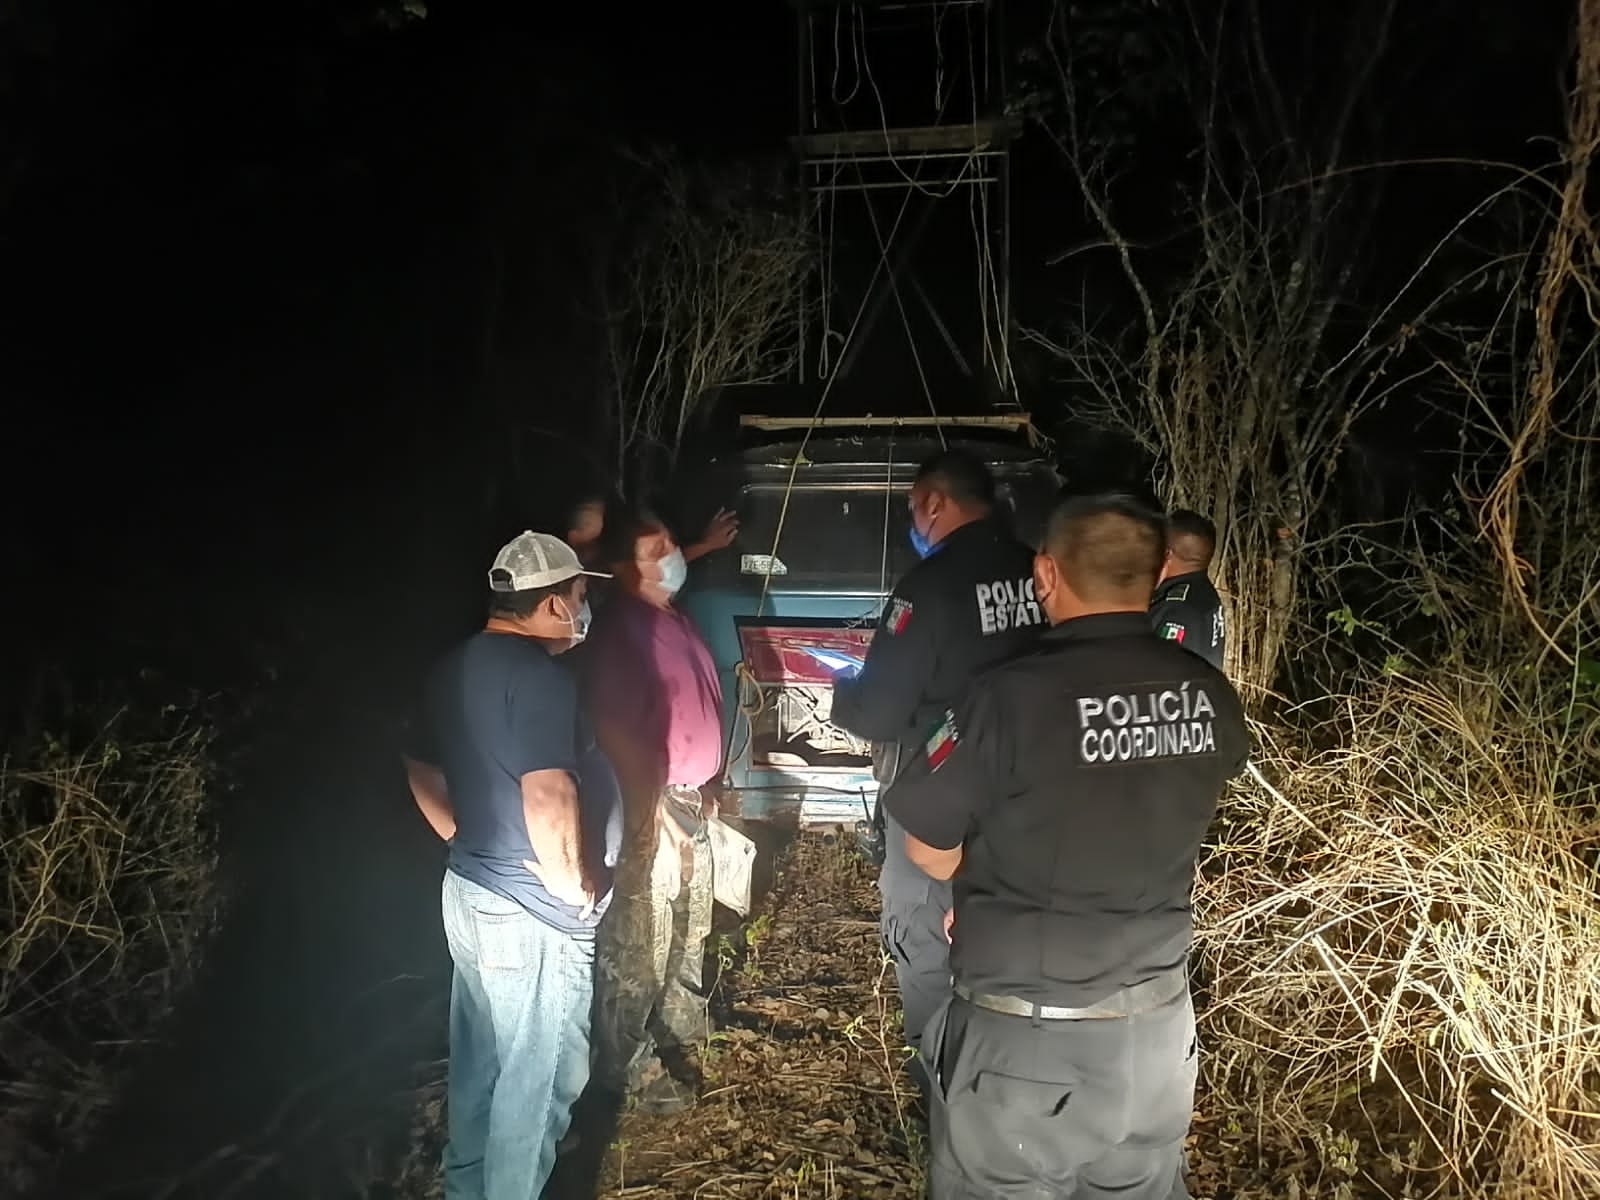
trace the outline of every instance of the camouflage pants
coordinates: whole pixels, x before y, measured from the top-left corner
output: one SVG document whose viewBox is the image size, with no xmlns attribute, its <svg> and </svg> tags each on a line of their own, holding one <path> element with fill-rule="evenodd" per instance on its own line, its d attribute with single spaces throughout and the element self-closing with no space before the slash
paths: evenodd
<svg viewBox="0 0 1600 1200">
<path fill-rule="evenodd" d="M 614 897 L 598 931 L 596 950 L 597 973 L 593 1030 L 597 1079 L 616 1092 L 636 1087 L 663 1053 L 701 1042 L 708 1032 L 703 977 L 704 944 L 710 932 L 713 900 L 711 847 L 695 789 L 669 788 L 660 795 L 658 818 L 625 840 L 617 870 Z M 663 826 L 670 820 L 685 834 L 683 850 Z"/>
</svg>

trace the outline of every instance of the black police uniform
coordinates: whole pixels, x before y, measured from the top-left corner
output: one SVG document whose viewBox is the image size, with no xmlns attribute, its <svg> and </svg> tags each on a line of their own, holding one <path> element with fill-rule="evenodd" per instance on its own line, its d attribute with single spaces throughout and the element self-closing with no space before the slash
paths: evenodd
<svg viewBox="0 0 1600 1200">
<path fill-rule="evenodd" d="M 1151 622 L 1159 636 L 1178 643 L 1220 670 L 1224 669 L 1225 627 L 1220 596 L 1206 573 L 1199 571 L 1171 577 L 1157 588 L 1150 609 Z"/>
<path fill-rule="evenodd" d="M 935 1200 L 1005 1196 L 1174 1200 L 1188 1195 L 1182 1181 L 1182 1146 L 1190 1123 L 1197 1058 L 1186 965 L 1192 932 L 1190 895 L 1199 849 L 1226 781 L 1244 767 L 1248 744 L 1239 700 L 1224 676 L 1199 659 L 1153 636 L 1144 612 L 1076 618 L 1053 629 L 1028 653 L 981 676 L 926 746 L 926 758 L 885 797 L 890 811 L 914 837 L 936 849 L 965 848 L 954 882 L 953 997 L 923 1038 L 927 1069 L 935 1076 L 930 1194 Z"/>
<path fill-rule="evenodd" d="M 830 719 L 857 736 L 893 747 L 888 778 L 909 767 L 946 709 L 978 671 L 1031 645 L 1047 624 L 1033 594 L 1032 551 L 1014 538 L 997 517 L 972 522 L 954 531 L 899 581 L 887 602 L 859 676 L 836 683 Z M 902 1002 L 906 1043 L 917 1048 L 924 1027 L 949 994 L 949 960 L 942 920 L 950 905 L 949 883 L 932 880 L 906 858 L 902 828 L 886 818 L 884 860 L 879 881 L 883 901 L 882 930 L 886 950 L 893 959 Z"/>
</svg>

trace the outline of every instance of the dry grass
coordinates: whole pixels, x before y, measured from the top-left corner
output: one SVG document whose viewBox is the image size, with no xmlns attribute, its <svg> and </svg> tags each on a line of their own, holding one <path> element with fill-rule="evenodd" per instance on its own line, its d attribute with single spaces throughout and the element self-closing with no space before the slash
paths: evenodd
<svg viewBox="0 0 1600 1200">
<path fill-rule="evenodd" d="M 124 1056 L 152 1033 L 198 965 L 199 950 L 215 919 L 215 841 L 207 809 L 211 779 L 210 734 L 194 725 L 179 724 L 154 740 L 124 740 L 119 719 L 81 749 L 49 737 L 0 764 L 0 873 L 5 891 L 0 917 L 0 1076 L 8 1081 L 0 1092 L 0 1192 L 21 1196 L 34 1184 L 49 1155 L 78 1145 L 111 1096 L 113 1078 Z"/>
<path fill-rule="evenodd" d="M 1254 1127 L 1264 1150 L 1308 1184 L 1362 1180 L 1389 1195 L 1572 1199 L 1600 1194 L 1600 903 L 1594 867 L 1600 832 L 1594 796 L 1600 768 L 1594 712 L 1566 738 L 1524 705 L 1527 692 L 1483 675 L 1441 673 L 1423 680 L 1394 675 L 1343 701 L 1337 747 L 1315 755 L 1271 737 L 1255 760 L 1264 779 L 1239 788 L 1229 802 L 1197 896 L 1201 956 L 1210 981 L 1208 1072 L 1213 1092 L 1227 1097 L 1235 1123 Z"/>
</svg>

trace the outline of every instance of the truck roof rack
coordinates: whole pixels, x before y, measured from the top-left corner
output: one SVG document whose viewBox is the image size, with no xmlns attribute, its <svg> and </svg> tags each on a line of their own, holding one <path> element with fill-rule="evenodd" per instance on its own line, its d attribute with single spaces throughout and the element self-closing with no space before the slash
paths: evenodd
<svg viewBox="0 0 1600 1200">
<path fill-rule="evenodd" d="M 767 432 L 795 431 L 813 429 L 872 428 L 975 428 L 1000 430 L 1024 434 L 1030 447 L 1038 446 L 1039 436 L 1028 412 L 1006 413 L 1007 414 L 928 416 L 795 417 L 783 417 L 752 414 L 740 414 L 739 427 Z"/>
</svg>

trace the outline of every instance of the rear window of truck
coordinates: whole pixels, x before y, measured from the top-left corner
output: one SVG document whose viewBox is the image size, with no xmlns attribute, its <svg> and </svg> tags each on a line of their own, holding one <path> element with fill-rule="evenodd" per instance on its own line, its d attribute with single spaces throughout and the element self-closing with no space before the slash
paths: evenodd
<svg viewBox="0 0 1600 1200">
<path fill-rule="evenodd" d="M 785 486 L 757 484 L 744 487 L 737 505 L 741 530 L 733 546 L 708 560 L 713 582 L 723 587 L 742 583 L 758 587 L 770 571 L 772 590 L 842 590 L 884 593 L 917 561 L 909 540 L 910 527 L 906 488 L 864 484 Z M 1035 545 L 1041 532 L 1043 514 L 1055 492 L 1054 479 L 1000 479 L 998 491 L 1002 508 L 1011 514 L 1018 537 Z"/>
</svg>

